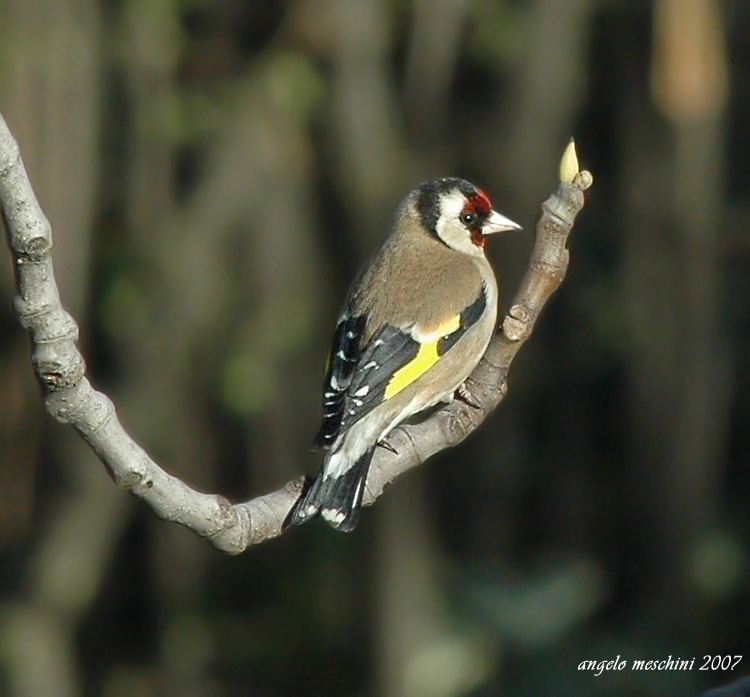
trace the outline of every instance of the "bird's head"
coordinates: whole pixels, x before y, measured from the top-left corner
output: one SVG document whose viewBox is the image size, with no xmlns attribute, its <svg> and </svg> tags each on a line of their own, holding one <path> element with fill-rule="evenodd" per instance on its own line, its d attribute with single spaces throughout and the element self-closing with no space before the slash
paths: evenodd
<svg viewBox="0 0 750 697">
<path fill-rule="evenodd" d="M 483 190 L 464 180 L 456 178 L 444 178 L 423 183 L 414 193 L 417 211 L 426 230 L 452 249 L 474 256 L 482 256 L 487 235 L 498 232 L 522 229 L 519 225 L 494 210 L 487 195 Z"/>
</svg>

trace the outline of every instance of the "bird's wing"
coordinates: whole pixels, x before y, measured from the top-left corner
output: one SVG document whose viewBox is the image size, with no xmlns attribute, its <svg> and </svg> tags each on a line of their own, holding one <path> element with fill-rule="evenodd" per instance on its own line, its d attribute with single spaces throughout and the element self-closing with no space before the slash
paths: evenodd
<svg viewBox="0 0 750 697">
<path fill-rule="evenodd" d="M 400 329 L 384 322 L 363 347 L 361 343 L 367 321 L 367 315 L 354 316 L 343 315 L 335 331 L 324 385 L 322 425 L 314 441 L 315 446 L 324 450 L 329 449 L 337 437 L 377 406 L 392 398 L 424 374 L 445 355 L 482 315 L 487 305 L 486 292 L 482 289 L 474 302 L 427 333 L 416 325 Z"/>
</svg>

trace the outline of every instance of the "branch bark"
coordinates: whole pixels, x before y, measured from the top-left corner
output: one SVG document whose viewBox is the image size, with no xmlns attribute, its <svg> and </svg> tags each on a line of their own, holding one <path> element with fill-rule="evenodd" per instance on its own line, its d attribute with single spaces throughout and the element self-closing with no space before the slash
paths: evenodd
<svg viewBox="0 0 750 697">
<path fill-rule="evenodd" d="M 20 321 L 31 337 L 31 360 L 41 385 L 46 408 L 56 419 L 73 426 L 100 458 L 117 485 L 144 500 L 160 518 L 178 523 L 209 539 L 219 550 L 239 554 L 249 546 L 282 534 L 286 517 L 302 491 L 304 477 L 297 478 L 273 493 L 234 505 L 220 495 L 197 492 L 159 467 L 122 427 L 110 398 L 93 388 L 85 375 L 85 362 L 77 348 L 78 326 L 62 307 L 54 277 L 51 228 L 33 193 L 17 145 L 0 115 L 0 198 L 8 244 L 13 257 L 16 282 L 15 309 Z M 368 478 L 363 503 L 372 504 L 395 477 L 425 461 L 437 452 L 460 442 L 478 426 L 506 395 L 509 367 L 522 344 L 527 340 L 546 301 L 562 282 L 568 265 L 567 237 L 584 202 L 584 192 L 593 181 L 588 171 L 579 172 L 572 145 L 565 154 L 573 154 L 573 163 L 561 168 L 561 183 L 544 204 L 536 228 L 536 241 L 528 269 L 510 309 L 484 357 L 465 385 L 469 402 L 455 400 L 419 424 L 400 426 L 388 435 L 391 448 L 378 448 Z"/>
</svg>

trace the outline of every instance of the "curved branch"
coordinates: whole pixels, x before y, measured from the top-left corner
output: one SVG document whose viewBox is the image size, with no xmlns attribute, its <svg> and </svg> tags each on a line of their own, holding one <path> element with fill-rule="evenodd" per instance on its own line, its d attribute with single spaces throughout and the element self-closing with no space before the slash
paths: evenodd
<svg viewBox="0 0 750 697">
<path fill-rule="evenodd" d="M 93 388 L 85 375 L 85 362 L 77 348 L 78 326 L 60 303 L 51 257 L 52 243 L 51 229 L 33 193 L 15 140 L 0 115 L 0 199 L 9 247 L 13 256 L 16 281 L 15 310 L 32 343 L 32 362 L 42 387 L 46 408 L 55 418 L 74 427 L 103 462 L 116 484 L 144 500 L 160 518 L 183 524 L 225 552 L 240 553 L 252 545 L 282 534 L 286 517 L 302 491 L 304 477 L 297 478 L 276 492 L 234 505 L 219 495 L 199 493 L 160 468 L 122 427 L 110 398 Z M 439 451 L 459 443 L 481 423 L 506 395 L 508 369 L 520 346 L 526 341 L 545 302 L 563 280 L 568 263 L 567 238 L 576 216 L 584 204 L 583 192 L 592 182 L 589 172 L 579 172 L 572 143 L 565 155 L 574 162 L 560 175 L 563 181 L 544 204 L 536 227 L 537 237 L 529 267 L 507 316 L 491 343 L 486 354 L 465 385 L 465 400 L 455 400 L 422 422 L 395 428 L 388 438 L 390 448 L 378 448 L 368 477 L 364 503 L 370 505 L 380 496 L 385 486 L 401 473 L 416 466 Z"/>
</svg>

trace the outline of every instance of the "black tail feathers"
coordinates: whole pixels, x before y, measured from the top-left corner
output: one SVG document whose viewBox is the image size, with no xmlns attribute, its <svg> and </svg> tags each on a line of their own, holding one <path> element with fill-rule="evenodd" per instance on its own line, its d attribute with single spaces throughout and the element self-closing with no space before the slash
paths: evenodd
<svg viewBox="0 0 750 697">
<path fill-rule="evenodd" d="M 291 524 L 300 525 L 319 514 L 335 529 L 345 532 L 352 531 L 357 525 L 360 515 L 365 484 L 374 449 L 370 449 L 357 460 L 352 466 L 339 476 L 329 476 L 324 478 L 322 469 L 317 475 L 295 506 L 289 518 Z"/>
</svg>

